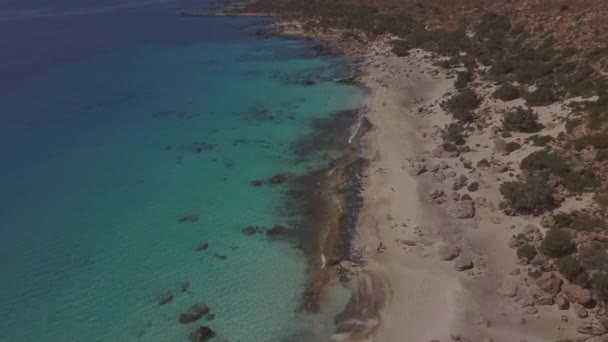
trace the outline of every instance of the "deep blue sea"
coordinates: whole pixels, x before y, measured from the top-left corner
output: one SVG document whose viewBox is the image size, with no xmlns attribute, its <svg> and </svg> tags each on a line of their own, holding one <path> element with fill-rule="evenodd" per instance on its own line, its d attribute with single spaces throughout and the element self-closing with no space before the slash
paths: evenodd
<svg viewBox="0 0 608 342">
<path fill-rule="evenodd" d="M 213 328 L 217 341 L 308 341 L 331 333 L 333 321 L 300 312 L 297 305 L 306 280 L 306 258 L 296 245 L 259 234 L 247 237 L 240 229 L 249 225 L 289 224 L 280 211 L 287 184 L 252 187 L 251 180 L 266 179 L 275 174 L 300 175 L 327 164 L 326 158 L 296 155 L 293 142 L 313 129 L 314 120 L 328 118 L 336 111 L 361 107 L 365 95 L 359 88 L 334 81 L 349 71 L 349 61 L 336 56 L 319 56 L 313 48 L 314 42 L 256 35 L 269 19 L 220 17 L 192 18 L 178 17 L 176 8 L 204 6 L 205 1 L 139 0 L 0 0 L 0 268 L 0 341 L 188 341 L 189 333 L 202 324 Z M 214 314 L 191 324 L 180 324 L 177 317 L 195 303 L 205 303 Z M 161 296 L 174 296 L 170 303 L 158 304 Z M 209 249 L 196 251 L 205 242 Z"/>
</svg>

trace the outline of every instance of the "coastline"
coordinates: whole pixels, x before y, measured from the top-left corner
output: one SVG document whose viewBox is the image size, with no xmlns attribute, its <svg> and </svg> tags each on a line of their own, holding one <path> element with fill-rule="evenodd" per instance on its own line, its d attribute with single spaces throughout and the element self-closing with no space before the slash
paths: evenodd
<svg viewBox="0 0 608 342">
<path fill-rule="evenodd" d="M 442 341 L 447 339 L 466 341 L 545 341 L 576 336 L 578 317 L 565 317 L 556 307 L 540 307 L 534 282 L 525 281 L 521 284 L 519 264 L 507 242 L 514 233 L 513 228 L 531 223 L 540 224 L 540 218 L 508 216 L 498 209 L 501 199 L 497 185 L 519 156 L 498 155 L 499 150 L 493 146 L 496 136 L 489 128 L 474 138 L 477 147 L 465 158 L 447 153 L 441 149 L 443 129 L 453 121 L 440 106 L 453 89 L 456 70 L 443 70 L 435 64 L 442 58 L 422 50 L 411 50 L 408 57 L 398 57 L 391 51 L 390 36 L 359 44 L 344 40 L 338 30 L 320 33 L 304 32 L 297 21 L 279 21 L 277 27 L 280 33 L 291 37 L 317 39 L 328 44 L 330 51 L 360 58 L 356 82 L 369 91 L 364 117 L 374 127 L 360 139 L 359 157 L 369 162 L 362 177 L 362 205 L 350 244 L 358 262 L 339 266 L 338 274 L 347 273 L 340 283 L 351 290 L 351 298 L 343 312 L 336 316 L 337 329 L 333 341 Z M 466 201 L 453 185 L 462 177 L 480 182 L 482 189 Z M 471 168 L 471 159 L 478 161 L 486 157 L 492 161 L 492 168 Z M 488 110 L 502 110 L 497 103 L 486 103 Z M 454 256 L 444 257 L 446 246 L 456 251 Z"/>
</svg>

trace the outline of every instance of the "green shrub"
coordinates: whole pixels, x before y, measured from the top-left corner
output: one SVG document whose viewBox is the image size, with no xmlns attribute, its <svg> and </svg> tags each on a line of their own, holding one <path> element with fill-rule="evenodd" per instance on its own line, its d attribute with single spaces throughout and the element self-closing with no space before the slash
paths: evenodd
<svg viewBox="0 0 608 342">
<path fill-rule="evenodd" d="M 556 227 L 563 228 L 570 228 L 575 230 L 584 231 L 591 231 L 597 229 L 606 228 L 606 223 L 603 218 L 590 215 L 591 214 L 575 210 L 568 213 L 560 213 L 555 215 L 554 218 L 556 223 Z"/>
<path fill-rule="evenodd" d="M 508 144 L 507 142 L 505 149 L 507 153 L 510 153 L 515 151 L 521 148 L 521 146 L 519 143 L 515 142 L 509 142 Z"/>
<path fill-rule="evenodd" d="M 604 133 L 599 133 L 590 135 L 579 138 L 573 141 L 573 147 L 578 150 L 581 150 L 588 146 L 591 146 L 598 149 L 604 149 L 608 148 L 608 134 Z"/>
<path fill-rule="evenodd" d="M 582 192 L 589 188 L 593 188 L 599 186 L 599 181 L 592 169 L 584 169 L 580 172 L 576 172 L 572 170 L 564 159 L 556 154 L 545 151 L 537 151 L 532 153 L 522 160 L 520 165 L 520 169 L 528 171 L 529 173 L 537 176 L 546 177 L 553 174 L 561 177 L 562 181 L 569 191 L 574 192 Z"/>
<path fill-rule="evenodd" d="M 392 50 L 395 55 L 399 57 L 409 56 L 410 45 L 404 40 L 397 40 L 392 42 Z"/>
<path fill-rule="evenodd" d="M 529 261 L 533 259 L 537 254 L 537 251 L 535 247 L 529 244 L 524 244 L 518 248 L 516 253 L 519 258 L 525 258 Z"/>
<path fill-rule="evenodd" d="M 598 150 L 596 153 L 595 161 L 604 161 L 608 160 L 608 150 Z"/>
<path fill-rule="evenodd" d="M 500 185 L 500 192 L 511 208 L 517 212 L 525 214 L 539 214 L 550 208 L 554 207 L 553 190 L 543 179 L 536 177 L 532 177 L 523 182 L 515 181 L 505 182 Z"/>
<path fill-rule="evenodd" d="M 447 142 L 452 143 L 456 145 L 461 145 L 465 143 L 464 135 L 462 134 L 463 126 L 457 123 L 451 123 L 447 128 L 443 136 L 444 142 Z"/>
<path fill-rule="evenodd" d="M 601 244 L 597 242 L 590 243 L 591 244 L 581 248 L 578 254 L 580 261 L 584 267 L 590 270 L 608 270 L 608 254 L 605 249 Z"/>
<path fill-rule="evenodd" d="M 531 107 L 544 106 L 549 105 L 557 101 L 556 96 L 551 88 L 547 87 L 538 87 L 535 91 L 528 93 L 524 94 L 524 99 L 526 100 L 526 104 Z"/>
<path fill-rule="evenodd" d="M 553 137 L 548 135 L 542 136 L 534 135 L 536 136 L 532 137 L 532 141 L 534 146 L 545 146 L 554 140 Z"/>
<path fill-rule="evenodd" d="M 503 128 L 508 131 L 511 131 L 527 133 L 533 133 L 538 131 L 544 127 L 538 122 L 538 114 L 530 109 L 525 109 L 518 107 L 513 111 L 507 112 L 503 117 Z"/>
<path fill-rule="evenodd" d="M 608 300 L 608 274 L 604 272 L 598 272 L 593 275 L 592 280 L 594 291 L 599 299 L 605 302 Z"/>
<path fill-rule="evenodd" d="M 542 150 L 540 151 L 536 151 L 525 157 L 520 164 L 520 169 L 528 171 L 531 174 L 537 174 L 540 172 L 552 173 L 560 175 L 569 170 L 569 167 L 564 159 L 556 154 Z"/>
<path fill-rule="evenodd" d="M 542 253 L 550 257 L 557 258 L 565 256 L 575 251 L 575 246 L 570 235 L 567 231 L 559 229 L 552 229 L 547 232 L 545 237 L 542 241 L 539 248 Z"/>
<path fill-rule="evenodd" d="M 472 74 L 469 70 L 465 71 L 459 72 L 457 74 L 456 82 L 455 80 L 454 86 L 458 89 L 464 89 L 472 79 L 473 75 Z"/>
<path fill-rule="evenodd" d="M 453 152 L 458 151 L 458 149 L 454 144 L 448 143 L 443 143 L 442 146 L 443 150 L 447 152 Z"/>
<path fill-rule="evenodd" d="M 565 127 L 567 132 L 570 133 L 577 127 L 581 124 L 582 124 L 582 120 L 578 118 L 573 118 L 575 119 L 571 119 L 566 122 Z"/>
<path fill-rule="evenodd" d="M 520 97 L 520 92 L 518 88 L 513 86 L 509 84 L 504 84 L 498 88 L 494 91 L 493 96 L 495 98 L 506 102 L 507 101 L 511 101 L 516 99 Z"/>
<path fill-rule="evenodd" d="M 481 103 L 481 100 L 473 90 L 466 88 L 446 101 L 445 106 L 446 110 L 453 114 L 456 119 L 462 122 L 471 121 L 472 119 L 472 111 L 478 107 Z"/>
<path fill-rule="evenodd" d="M 571 256 L 560 257 L 556 262 L 557 266 L 560 273 L 565 276 L 568 280 L 572 281 L 577 278 L 580 273 L 584 271 L 584 270 L 579 261 L 575 258 Z"/>
<path fill-rule="evenodd" d="M 478 191 L 479 187 L 479 183 L 477 182 L 473 182 L 469 184 L 467 188 L 469 192 L 473 192 Z"/>
</svg>

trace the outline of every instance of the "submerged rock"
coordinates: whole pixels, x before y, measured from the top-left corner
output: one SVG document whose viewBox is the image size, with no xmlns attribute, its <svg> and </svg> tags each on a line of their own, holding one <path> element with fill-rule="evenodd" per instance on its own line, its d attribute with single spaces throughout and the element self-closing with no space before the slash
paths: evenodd
<svg viewBox="0 0 608 342">
<path fill-rule="evenodd" d="M 198 246 L 194 249 L 197 251 L 200 251 L 207 250 L 209 246 L 208 243 L 204 242 L 197 245 Z"/>
<path fill-rule="evenodd" d="M 213 337 L 214 333 L 209 327 L 205 326 L 201 326 L 190 334 L 190 341 L 193 342 L 202 342 L 206 341 L 210 338 Z"/>
<path fill-rule="evenodd" d="M 180 324 L 187 324 L 198 320 L 205 315 L 209 313 L 209 309 L 206 305 L 201 303 L 193 304 L 188 311 L 181 314 L 178 319 Z"/>
<path fill-rule="evenodd" d="M 274 184 L 281 184 L 287 181 L 287 177 L 283 175 L 279 174 L 276 174 L 269 179 L 269 183 Z"/>
<path fill-rule="evenodd" d="M 227 256 L 219 253 L 215 253 L 214 256 L 215 257 L 220 260 L 227 260 Z"/>
<path fill-rule="evenodd" d="M 199 220 L 199 215 L 188 215 L 178 218 L 178 222 L 183 223 L 187 223 L 198 222 Z"/>
<path fill-rule="evenodd" d="M 191 284 L 189 280 L 185 280 L 180 283 L 180 290 L 181 292 L 185 292 L 189 289 Z"/>
<path fill-rule="evenodd" d="M 254 180 L 250 182 L 251 186 L 256 187 L 262 186 L 263 184 L 263 182 L 258 180 Z"/>
<path fill-rule="evenodd" d="M 159 305 L 164 305 L 172 301 L 174 297 L 173 294 L 168 291 L 163 291 L 158 297 L 158 301 Z"/>
<path fill-rule="evenodd" d="M 244 234 L 250 236 L 255 234 L 259 231 L 259 227 L 255 226 L 248 226 L 244 228 L 240 231 Z"/>
<path fill-rule="evenodd" d="M 274 236 L 280 234 L 285 231 L 286 228 L 285 227 L 281 225 L 275 224 L 274 226 L 266 231 L 266 235 L 270 236 Z"/>
</svg>

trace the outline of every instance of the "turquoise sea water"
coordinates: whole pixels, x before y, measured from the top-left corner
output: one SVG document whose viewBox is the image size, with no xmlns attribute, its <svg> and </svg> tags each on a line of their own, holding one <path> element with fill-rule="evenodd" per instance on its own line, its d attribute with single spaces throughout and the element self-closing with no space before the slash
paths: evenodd
<svg viewBox="0 0 608 342">
<path fill-rule="evenodd" d="M 301 251 L 291 244 L 266 238 L 263 234 L 245 236 L 240 230 L 248 225 L 286 224 L 288 219 L 279 215 L 286 185 L 250 186 L 253 179 L 266 179 L 277 173 L 300 175 L 323 165 L 328 161 L 294 155 L 293 142 L 311 130 L 313 120 L 330 116 L 335 111 L 361 107 L 363 96 L 361 89 L 332 81 L 348 70 L 348 61 L 335 57 L 315 55 L 314 42 L 261 37 L 255 34 L 266 20 L 258 18 L 178 18 L 174 8 L 184 4 L 170 1 L 134 2 L 130 7 L 110 1 L 87 9 L 73 1 L 47 6 L 0 1 L 0 47 L 4 52 L 0 90 L 0 149 L 3 161 L 0 182 L 0 263 L 3 272 L 0 290 L 0 341 L 186 341 L 190 332 L 200 325 L 210 325 L 219 341 L 307 341 L 311 330 L 331 332 L 331 321 L 320 327 L 296 309 L 304 285 L 306 263 Z M 216 317 L 186 325 L 178 324 L 178 315 L 199 301 L 208 305 Z M 158 296 L 168 292 L 175 296 L 168 304 L 158 305 Z M 198 216 L 197 222 L 179 222 L 180 216 Z M 207 251 L 194 250 L 203 241 L 209 244 Z M 191 285 L 184 293 L 180 288 L 185 280 Z"/>
</svg>

